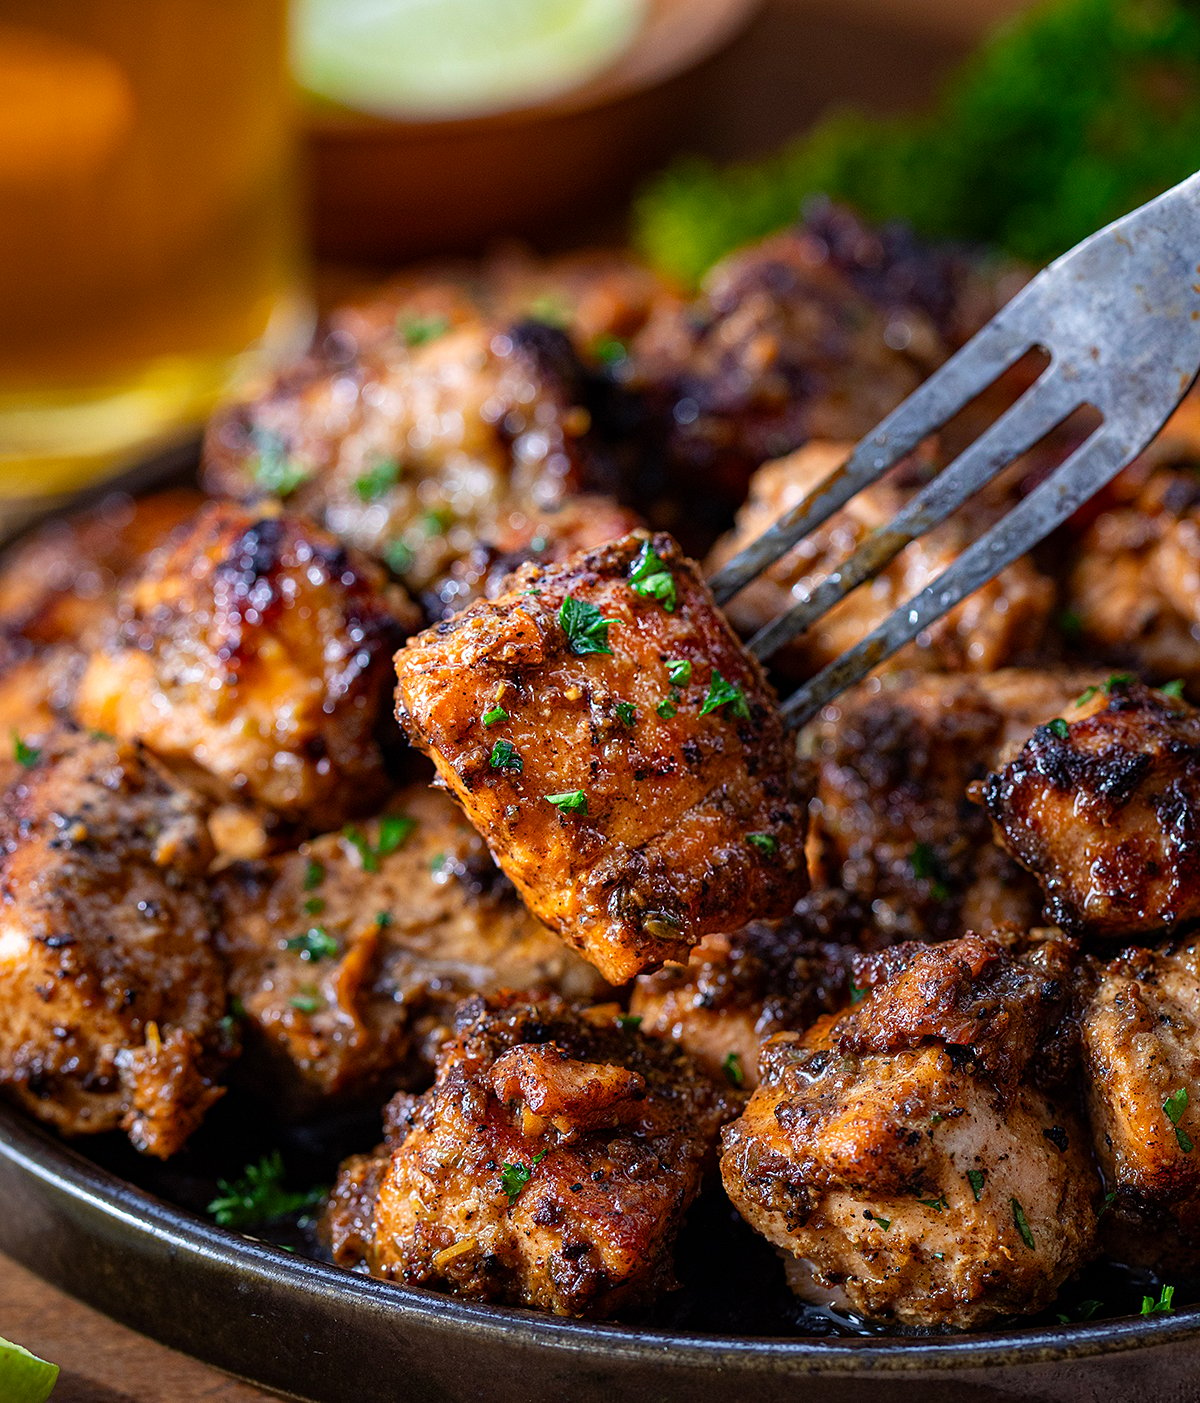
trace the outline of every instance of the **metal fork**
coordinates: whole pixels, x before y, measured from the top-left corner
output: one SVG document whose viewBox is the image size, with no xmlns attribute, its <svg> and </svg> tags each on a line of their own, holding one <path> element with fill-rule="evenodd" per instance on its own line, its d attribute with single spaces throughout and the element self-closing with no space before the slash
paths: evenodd
<svg viewBox="0 0 1200 1403">
<path fill-rule="evenodd" d="M 865 638 L 797 690 L 782 707 L 788 723 L 797 727 L 1053 531 L 1145 449 L 1194 383 L 1200 368 L 1200 177 L 1199 173 L 1095 234 L 1045 268 L 980 331 L 856 446 L 848 460 L 709 581 L 720 604 L 730 598 L 943 425 L 1029 351 L 1040 347 L 1050 358 L 1041 376 L 998 419 L 907 504 L 891 523 L 872 532 L 845 563 L 749 641 L 749 650 L 764 659 L 812 626 L 840 600 L 885 568 L 905 546 L 938 524 L 1077 409 L 1090 404 L 1102 418 L 1088 438 L 1041 484 L 965 550 L 946 571 L 895 611 Z"/>
</svg>

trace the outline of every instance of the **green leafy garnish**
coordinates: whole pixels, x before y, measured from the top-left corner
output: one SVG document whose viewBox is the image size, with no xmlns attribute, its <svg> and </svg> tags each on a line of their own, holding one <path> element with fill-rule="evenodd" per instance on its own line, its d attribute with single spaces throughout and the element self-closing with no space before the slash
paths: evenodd
<svg viewBox="0 0 1200 1403">
<path fill-rule="evenodd" d="M 779 846 L 778 839 L 771 834 L 761 833 L 752 833 L 747 835 L 747 841 L 766 856 L 770 857 L 777 854 Z"/>
<path fill-rule="evenodd" d="M 624 701 L 618 701 L 614 706 L 615 713 L 620 721 L 626 726 L 632 728 L 636 720 L 636 707 L 631 703 Z"/>
<path fill-rule="evenodd" d="M 270 1224 L 297 1213 L 309 1211 L 319 1206 L 325 1196 L 325 1190 L 317 1188 L 299 1192 L 287 1190 L 283 1187 L 284 1169 L 281 1153 L 277 1149 L 265 1156 L 256 1164 L 249 1165 L 240 1178 L 232 1181 L 218 1180 L 219 1195 L 208 1204 L 207 1211 L 221 1227 L 242 1228 Z"/>
<path fill-rule="evenodd" d="M 420 346 L 443 336 L 449 329 L 449 321 L 445 316 L 435 315 L 433 316 L 404 316 L 397 319 L 397 329 L 405 344 L 410 348 Z"/>
<path fill-rule="evenodd" d="M 1097 686 L 1093 685 L 1088 687 L 1079 695 L 1074 704 L 1076 708 L 1081 708 L 1094 698 L 1098 694 L 1101 689 Z"/>
<path fill-rule="evenodd" d="M 512 1205 L 531 1179 L 533 1170 L 546 1154 L 547 1150 L 543 1150 L 536 1155 L 528 1166 L 520 1162 L 503 1164 L 501 1172 L 501 1187 L 509 1199 L 510 1206 Z"/>
<path fill-rule="evenodd" d="M 41 758 L 42 752 L 40 748 L 33 747 L 24 742 L 15 729 L 12 733 L 14 758 L 22 768 L 30 769 L 37 765 Z"/>
<path fill-rule="evenodd" d="M 739 1053 L 730 1050 L 726 1055 L 721 1064 L 723 1072 L 731 1085 L 740 1088 L 745 1084 L 745 1073 L 742 1067 Z"/>
<path fill-rule="evenodd" d="M 301 934 L 285 940 L 286 949 L 299 954 L 302 959 L 315 962 L 325 958 L 335 958 L 340 950 L 337 940 L 333 938 L 323 926 L 314 926 Z"/>
<path fill-rule="evenodd" d="M 1137 678 L 1135 674 L 1127 672 L 1111 674 L 1103 685 L 1106 694 L 1111 695 L 1114 691 L 1123 689 L 1137 682 Z"/>
<path fill-rule="evenodd" d="M 1159 689 L 1162 694 L 1177 699 L 1182 698 L 1184 690 L 1184 679 L 1180 678 L 1176 678 L 1167 682 Z"/>
<path fill-rule="evenodd" d="M 603 364 L 611 366 L 619 363 L 628 358 L 628 349 L 625 343 L 615 336 L 605 334 L 596 338 L 591 347 L 593 356 Z"/>
<path fill-rule="evenodd" d="M 393 922 L 393 917 L 390 911 L 378 911 L 375 917 L 375 924 L 380 929 L 384 929 L 390 926 Z"/>
<path fill-rule="evenodd" d="M 362 501 L 374 501 L 384 496 L 397 482 L 400 476 L 400 463 L 394 459 L 383 459 L 354 482 L 355 490 Z"/>
<path fill-rule="evenodd" d="M 665 664 L 669 680 L 673 685 L 681 687 L 689 684 L 692 677 L 693 665 L 690 660 L 668 660 Z"/>
<path fill-rule="evenodd" d="M 941 862 L 934 848 L 926 842 L 917 842 L 911 851 L 909 861 L 914 876 L 920 880 L 930 880 L 930 894 L 935 901 L 945 901 L 949 895 L 949 888 L 946 882 Z"/>
<path fill-rule="evenodd" d="M 665 698 L 656 704 L 655 710 L 658 716 L 664 719 L 673 719 L 677 714 L 678 708 L 670 698 Z"/>
<path fill-rule="evenodd" d="M 579 812 L 586 815 L 588 811 L 588 801 L 585 792 L 580 790 L 576 790 L 542 796 L 550 803 L 559 809 L 563 813 Z"/>
<path fill-rule="evenodd" d="M 852 982 L 849 985 L 849 993 L 852 1006 L 860 1003 L 867 995 L 870 990 L 866 987 L 861 987 Z"/>
<path fill-rule="evenodd" d="M 1070 733 L 1070 729 L 1068 724 L 1065 719 L 1059 718 L 1055 718 L 1046 724 L 1045 729 L 1058 739 L 1065 740 L 1069 739 Z"/>
<path fill-rule="evenodd" d="M 750 720 L 750 711 L 742 689 L 739 685 L 727 682 L 718 671 L 714 669 L 708 692 L 700 711 L 701 716 L 709 714 L 728 704 L 733 715 L 745 720 Z"/>
<path fill-rule="evenodd" d="M 1035 1242 L 1033 1234 L 1021 1204 L 1014 1196 L 1010 1201 L 1014 1222 L 1021 1237 L 1026 1246 L 1031 1250 L 1035 1250 Z"/>
<path fill-rule="evenodd" d="M 288 457 L 284 443 L 278 436 L 268 431 L 259 429 L 254 431 L 253 439 L 257 452 L 254 470 L 254 484 L 264 492 L 282 499 L 291 495 L 307 478 L 308 474 Z"/>
<path fill-rule="evenodd" d="M 503 739 L 496 741 L 491 751 L 489 759 L 491 768 L 518 773 L 523 772 L 523 760 L 510 741 Z"/>
<path fill-rule="evenodd" d="M 931 1200 L 917 1199 L 918 1203 L 940 1213 L 944 1210 L 947 1205 L 943 1198 L 939 1197 Z"/>
<path fill-rule="evenodd" d="M 306 866 L 303 884 L 304 890 L 311 891 L 318 887 L 323 882 L 325 875 L 325 869 L 322 864 L 309 858 Z"/>
<path fill-rule="evenodd" d="M 641 1027 L 643 1019 L 643 1015 L 623 1014 L 618 1014 L 616 1021 L 620 1027 L 635 1030 Z"/>
<path fill-rule="evenodd" d="M 1163 1110 L 1172 1125 L 1180 1149 L 1186 1154 L 1191 1153 L 1194 1147 L 1191 1137 L 1182 1129 L 1180 1122 L 1189 1102 L 1189 1095 L 1186 1088 L 1181 1087 L 1169 1095 L 1163 1103 Z"/>
<path fill-rule="evenodd" d="M 1067 1313 L 1059 1313 L 1056 1318 L 1063 1324 L 1082 1322 L 1093 1318 L 1104 1303 L 1099 1300 L 1089 1299 L 1081 1302 L 1076 1306 L 1074 1315 Z"/>
<path fill-rule="evenodd" d="M 509 713 L 501 706 L 497 705 L 484 712 L 481 719 L 484 726 L 489 727 L 506 720 L 510 719 Z"/>
<path fill-rule="evenodd" d="M 376 850 L 378 856 L 386 856 L 395 852 L 405 843 L 417 826 L 417 820 L 405 815 L 385 815 L 380 822 L 379 835 Z"/>
<path fill-rule="evenodd" d="M 668 613 L 674 612 L 677 602 L 677 593 L 674 578 L 666 564 L 658 554 L 650 541 L 645 541 L 631 568 L 629 579 L 632 590 L 641 596 L 657 600 Z"/>
<path fill-rule="evenodd" d="M 1176 1288 L 1172 1285 L 1163 1285 L 1157 1301 L 1151 1296 L 1144 1294 L 1140 1311 L 1141 1316 L 1146 1316 L 1163 1313 L 1173 1313 L 1173 1299 Z"/>
<path fill-rule="evenodd" d="M 402 575 L 411 569 L 414 558 L 412 550 L 402 541 L 396 540 L 385 546 L 382 553 L 383 560 L 391 571 L 395 574 Z"/>
<path fill-rule="evenodd" d="M 568 594 L 564 599 L 559 612 L 559 621 L 567 637 L 570 649 L 576 655 L 601 654 L 611 654 L 612 650 L 608 645 L 608 629 L 616 620 L 606 619 L 595 605 L 587 601 L 579 600 Z"/>
<path fill-rule="evenodd" d="M 425 535 L 430 539 L 444 534 L 454 522 L 454 512 L 448 507 L 432 508 L 423 514 L 422 525 Z"/>
<path fill-rule="evenodd" d="M 306 899 L 302 906 L 307 915 L 316 915 L 321 913 L 325 908 L 326 903 L 323 898 L 317 897 L 311 897 Z"/>
<path fill-rule="evenodd" d="M 289 999 L 289 1005 L 304 1014 L 310 1015 L 319 1011 L 323 1006 L 323 1000 L 314 986 L 303 986 L 299 993 Z"/>
<path fill-rule="evenodd" d="M 890 1230 L 891 1220 L 870 1212 L 868 1209 L 866 1215 L 879 1226 L 885 1232 Z"/>
<path fill-rule="evenodd" d="M 980 1201 L 986 1177 L 985 1171 L 973 1169 L 967 1171 L 966 1175 L 974 1197 L 975 1203 Z"/>
</svg>

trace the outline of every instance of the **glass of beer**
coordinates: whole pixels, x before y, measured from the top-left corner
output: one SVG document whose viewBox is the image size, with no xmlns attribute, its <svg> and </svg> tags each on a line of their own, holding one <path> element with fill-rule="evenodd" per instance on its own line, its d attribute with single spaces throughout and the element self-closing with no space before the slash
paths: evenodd
<svg viewBox="0 0 1200 1403">
<path fill-rule="evenodd" d="M 59 493 L 189 433 L 233 380 L 299 340 L 307 326 L 307 306 L 299 291 L 291 100 L 287 63 L 287 0 L 0 0 L 0 499 Z"/>
</svg>

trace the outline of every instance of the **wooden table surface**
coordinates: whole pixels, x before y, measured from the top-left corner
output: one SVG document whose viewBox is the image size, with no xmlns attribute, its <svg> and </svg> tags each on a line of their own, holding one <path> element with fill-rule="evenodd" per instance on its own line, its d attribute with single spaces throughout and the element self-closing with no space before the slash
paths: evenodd
<svg viewBox="0 0 1200 1403">
<path fill-rule="evenodd" d="M 1019 7 L 1023 0 L 882 0 L 852 0 L 840 6 L 827 0 L 769 0 L 760 19 L 723 62 L 719 80 L 720 108 L 697 127 L 697 143 L 723 158 L 763 150 L 794 130 L 797 119 L 827 101 L 856 100 L 888 107 L 918 100 L 978 25 Z M 62 1373 L 52 1403 L 261 1403 L 268 1395 L 131 1332 L 39 1281 L 36 1277 L 0 1255 L 0 1334 L 61 1365 Z"/>
</svg>

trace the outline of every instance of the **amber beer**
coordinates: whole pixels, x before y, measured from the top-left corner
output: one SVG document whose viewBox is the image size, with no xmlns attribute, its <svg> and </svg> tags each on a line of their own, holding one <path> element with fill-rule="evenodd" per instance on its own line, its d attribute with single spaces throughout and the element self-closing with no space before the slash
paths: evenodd
<svg viewBox="0 0 1200 1403">
<path fill-rule="evenodd" d="M 56 491 L 132 458 L 202 417 L 233 374 L 299 334 L 289 83 L 286 62 L 286 0 L 0 0 L 0 497 Z"/>
</svg>

